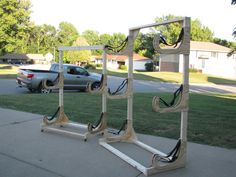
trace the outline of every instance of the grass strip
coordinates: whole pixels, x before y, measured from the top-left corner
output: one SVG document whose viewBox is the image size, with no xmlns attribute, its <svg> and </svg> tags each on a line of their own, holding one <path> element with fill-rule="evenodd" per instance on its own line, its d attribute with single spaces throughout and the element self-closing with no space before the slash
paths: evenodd
<svg viewBox="0 0 236 177">
<path fill-rule="evenodd" d="M 190 94 L 190 104 L 188 124 L 188 140 L 197 143 L 228 148 L 236 148 L 236 94 L 212 94 L 208 95 L 200 94 Z M 134 113 L 134 127 L 136 132 L 140 133 L 178 139 L 179 138 L 180 122 L 180 113 L 168 113 L 162 114 L 154 112 L 152 110 L 151 104 L 153 96 L 157 95 L 167 100 L 171 100 L 172 95 L 169 93 L 134 93 L 134 103 L 133 107 Z M 58 94 L 56 93 L 42 95 L 42 94 L 0 95 L 0 107 L 46 115 L 51 115 L 56 111 L 58 104 Z M 65 112 L 71 120 L 86 123 L 90 122 L 95 123 L 100 115 L 102 102 L 101 95 L 93 95 L 86 93 L 65 93 L 64 98 Z M 108 100 L 108 126 L 119 129 L 126 117 L 127 100 Z"/>
</svg>

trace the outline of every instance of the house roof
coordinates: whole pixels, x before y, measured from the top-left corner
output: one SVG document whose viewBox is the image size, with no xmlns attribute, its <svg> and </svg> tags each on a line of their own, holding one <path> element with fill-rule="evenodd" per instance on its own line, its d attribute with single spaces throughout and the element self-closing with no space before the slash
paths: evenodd
<svg viewBox="0 0 236 177">
<path fill-rule="evenodd" d="M 29 59 L 36 60 L 45 60 L 45 57 L 41 54 L 18 54 L 15 53 L 11 54 L 7 54 L 0 57 L 0 59 L 12 59 L 25 60 Z"/>
<path fill-rule="evenodd" d="M 114 55 L 108 54 L 107 57 L 108 60 L 112 60 L 123 61 L 128 59 L 128 56 L 124 55 Z M 135 53 L 133 55 L 133 60 L 137 61 L 150 60 L 152 59 L 145 57 Z"/>
<path fill-rule="evenodd" d="M 205 42 L 195 41 L 191 41 L 190 44 L 190 50 L 194 50 L 209 51 L 223 52 L 227 52 L 228 53 L 231 49 L 224 46 L 220 45 L 210 42 Z"/>
<path fill-rule="evenodd" d="M 0 59 L 16 59 L 20 60 L 29 59 L 26 54 L 6 54 L 2 56 L 1 55 Z"/>
<path fill-rule="evenodd" d="M 30 59 L 37 60 L 45 60 L 45 56 L 44 58 L 43 54 L 26 54 L 28 58 L 29 57 Z"/>
</svg>

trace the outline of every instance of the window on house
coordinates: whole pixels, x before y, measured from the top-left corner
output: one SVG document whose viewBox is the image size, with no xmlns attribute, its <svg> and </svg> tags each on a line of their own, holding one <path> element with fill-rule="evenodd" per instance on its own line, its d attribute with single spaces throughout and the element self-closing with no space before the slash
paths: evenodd
<svg viewBox="0 0 236 177">
<path fill-rule="evenodd" d="M 209 59 L 211 54 L 210 52 L 200 51 L 202 52 L 198 52 L 198 59 Z"/>
<path fill-rule="evenodd" d="M 236 59 L 236 53 L 235 55 L 234 53 L 232 58 L 235 59 Z"/>
<path fill-rule="evenodd" d="M 211 52 L 211 57 L 216 58 L 218 58 L 218 53 L 216 52 Z"/>
<path fill-rule="evenodd" d="M 201 68 L 204 69 L 205 67 L 205 60 L 202 60 L 201 63 Z"/>
</svg>

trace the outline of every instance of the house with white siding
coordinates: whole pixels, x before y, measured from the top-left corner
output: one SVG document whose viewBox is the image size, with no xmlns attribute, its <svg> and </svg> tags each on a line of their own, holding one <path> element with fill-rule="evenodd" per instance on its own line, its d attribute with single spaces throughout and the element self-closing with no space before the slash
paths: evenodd
<svg viewBox="0 0 236 177">
<path fill-rule="evenodd" d="M 107 67 L 113 69 L 118 69 L 121 65 L 125 65 L 128 69 L 128 56 L 124 55 L 112 55 L 108 54 L 107 57 Z M 148 63 L 152 62 L 152 60 L 148 58 L 135 53 L 133 55 L 133 69 L 136 70 L 145 70 L 145 64 Z M 93 61 L 94 61 L 95 64 L 102 64 L 102 57 L 94 57 Z"/>
<path fill-rule="evenodd" d="M 236 80 L 236 54 L 231 55 L 233 56 L 228 57 L 227 55 L 231 50 L 231 49 L 211 42 L 207 42 L 191 41 L 190 45 L 189 68 L 196 69 L 202 72 L 202 73 L 219 76 L 229 78 L 235 78 Z M 183 56 L 181 55 L 161 55 L 160 58 L 160 71 L 165 71 L 182 72 L 182 68 Z"/>
<path fill-rule="evenodd" d="M 44 54 L 24 54 L 12 53 L 8 53 L 10 54 L 6 54 L 2 56 L 0 56 L 0 63 L 4 63 L 21 64 L 34 63 L 41 64 L 46 63 L 46 58 L 42 55 Z"/>
</svg>

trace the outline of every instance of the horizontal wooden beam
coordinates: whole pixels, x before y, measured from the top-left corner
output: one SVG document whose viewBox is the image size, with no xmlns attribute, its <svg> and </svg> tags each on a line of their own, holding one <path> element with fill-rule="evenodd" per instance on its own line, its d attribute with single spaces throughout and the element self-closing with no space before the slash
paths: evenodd
<svg viewBox="0 0 236 177">
<path fill-rule="evenodd" d="M 168 20 L 156 23 L 149 24 L 135 27 L 133 27 L 129 29 L 130 31 L 139 30 L 144 28 L 157 27 L 155 26 L 166 25 L 172 23 L 179 22 L 183 22 L 185 20 L 185 16 L 184 18 L 171 20 Z"/>
<path fill-rule="evenodd" d="M 103 50 L 104 49 L 104 45 L 95 45 L 93 46 L 66 46 L 58 47 L 58 50 L 61 51 L 77 50 Z"/>
</svg>

